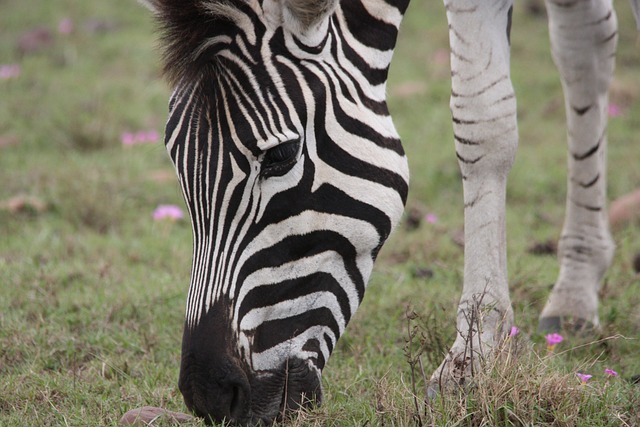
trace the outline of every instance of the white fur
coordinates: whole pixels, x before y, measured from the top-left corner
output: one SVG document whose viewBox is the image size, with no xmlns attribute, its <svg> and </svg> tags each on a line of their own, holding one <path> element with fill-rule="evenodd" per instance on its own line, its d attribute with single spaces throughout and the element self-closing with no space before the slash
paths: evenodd
<svg viewBox="0 0 640 427">
<path fill-rule="evenodd" d="M 464 358 L 476 352 L 476 361 L 503 339 L 513 320 L 507 281 L 505 214 L 506 177 L 511 167 L 518 142 L 515 99 L 509 76 L 509 47 L 505 32 L 507 25 L 507 11 L 514 1 L 494 0 L 490 1 L 448 0 L 446 4 L 450 30 L 452 81 L 451 108 L 463 182 L 465 209 L 465 253 L 464 282 L 457 323 L 458 334 L 449 354 L 431 379 L 437 381 L 468 376 L 474 363 Z M 605 153 L 606 149 L 607 93 L 613 70 L 616 22 L 615 14 L 611 14 L 611 0 L 583 0 L 558 6 L 547 0 L 553 56 L 561 74 L 567 109 L 569 144 L 569 172 L 566 220 L 559 248 L 560 274 L 541 318 L 575 318 L 597 325 L 598 286 L 613 255 L 613 242 L 609 233 L 606 212 Z M 481 333 L 473 330 L 478 325 L 469 325 L 469 317 L 475 305 L 479 305 Z M 595 146 L 597 150 L 593 156 L 586 156 Z"/>
</svg>

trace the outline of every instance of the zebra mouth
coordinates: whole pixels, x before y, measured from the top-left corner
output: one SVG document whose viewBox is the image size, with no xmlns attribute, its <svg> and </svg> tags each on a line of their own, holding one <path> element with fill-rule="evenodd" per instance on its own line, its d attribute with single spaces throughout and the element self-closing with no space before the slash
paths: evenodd
<svg viewBox="0 0 640 427">
<path fill-rule="evenodd" d="M 279 369 L 262 372 L 247 372 L 234 363 L 219 364 L 221 374 L 214 376 L 202 375 L 200 370 L 184 371 L 180 384 L 181 390 L 188 408 L 197 416 L 204 418 L 206 424 L 227 422 L 233 425 L 248 426 L 257 426 L 270 425 L 284 420 L 296 411 L 320 404 L 322 399 L 320 372 L 303 359 L 290 359 Z"/>
<path fill-rule="evenodd" d="M 282 421 L 293 412 L 303 409 L 312 407 L 320 404 L 322 400 L 322 391 L 320 374 L 315 368 L 310 368 L 307 361 L 300 359 L 289 359 L 281 369 L 255 375 L 251 381 L 251 393 L 252 397 L 251 406 L 251 415 L 249 425 L 268 425 L 276 421 Z"/>
<path fill-rule="evenodd" d="M 196 327 L 185 326 L 183 340 L 180 374 L 178 384 L 186 405 L 196 416 L 201 417 L 208 423 L 216 423 L 225 422 L 242 426 L 270 425 L 276 420 L 286 418 L 288 413 L 320 403 L 322 396 L 320 376 L 321 370 L 315 366 L 315 359 L 290 355 L 288 359 L 273 364 L 274 368 L 262 370 L 254 370 L 244 357 L 237 356 L 235 343 L 229 338 L 224 326 L 226 322 L 224 315 L 220 313 L 220 306 L 214 306 Z M 274 354 L 272 357 L 280 359 L 281 355 Z"/>
</svg>

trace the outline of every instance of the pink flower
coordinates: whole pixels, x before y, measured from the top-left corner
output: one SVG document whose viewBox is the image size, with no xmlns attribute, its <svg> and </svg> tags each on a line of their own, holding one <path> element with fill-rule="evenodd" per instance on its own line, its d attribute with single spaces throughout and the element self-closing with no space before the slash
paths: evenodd
<svg viewBox="0 0 640 427">
<path fill-rule="evenodd" d="M 121 134 L 121 140 L 122 144 L 126 146 L 135 144 L 136 143 L 136 139 L 134 134 L 129 132 L 125 132 Z"/>
<path fill-rule="evenodd" d="M 433 59 L 435 63 L 443 65 L 448 65 L 450 60 L 450 54 L 449 50 L 445 49 L 438 49 L 433 56 Z"/>
<path fill-rule="evenodd" d="M 432 213 L 428 213 L 425 217 L 425 219 L 428 223 L 433 224 L 435 224 L 438 220 L 438 218 L 436 214 Z"/>
<path fill-rule="evenodd" d="M 159 141 L 160 135 L 157 131 L 153 130 L 146 131 L 139 131 L 134 133 L 130 132 L 125 132 L 121 134 L 121 141 L 123 145 L 128 146 L 139 144 L 150 143 L 155 143 Z"/>
<path fill-rule="evenodd" d="M 13 78 L 17 78 L 21 73 L 21 68 L 19 64 L 4 64 L 0 66 L 0 80 L 7 80 Z"/>
<path fill-rule="evenodd" d="M 176 221 L 182 219 L 184 215 L 180 207 L 173 205 L 159 205 L 153 213 L 153 219 L 157 221 L 165 220 Z"/>
<path fill-rule="evenodd" d="M 587 374 L 583 374 L 579 372 L 577 372 L 576 375 L 579 379 L 581 382 L 581 384 L 585 385 L 592 377 L 592 375 Z"/>
<path fill-rule="evenodd" d="M 547 344 L 547 350 L 552 352 L 557 344 L 558 344 L 564 340 L 564 339 L 560 334 L 554 333 L 553 334 L 549 334 L 545 336 L 545 337 Z"/>
<path fill-rule="evenodd" d="M 58 32 L 61 34 L 67 34 L 67 35 L 72 33 L 74 29 L 74 25 L 72 20 L 69 18 L 65 18 L 60 21 L 59 20 L 58 28 Z"/>
<path fill-rule="evenodd" d="M 617 104 L 611 103 L 608 106 L 608 113 L 609 117 L 617 117 L 622 115 L 622 109 Z"/>
<path fill-rule="evenodd" d="M 158 132 L 154 130 L 151 130 L 144 132 L 139 132 L 138 134 L 138 138 L 140 142 L 153 143 L 157 143 L 160 137 L 160 136 Z"/>
<path fill-rule="evenodd" d="M 609 376 L 618 376 L 618 372 L 614 371 L 616 370 L 608 369 L 608 368 L 604 370 L 605 374 Z"/>
<path fill-rule="evenodd" d="M 509 337 L 513 337 L 517 335 L 519 332 L 520 331 L 518 327 L 516 326 L 512 326 L 509 335 Z"/>
<path fill-rule="evenodd" d="M 545 336 L 547 343 L 547 345 L 554 345 L 558 344 L 564 340 L 564 339 L 560 334 L 554 333 L 553 334 L 549 334 Z"/>
</svg>

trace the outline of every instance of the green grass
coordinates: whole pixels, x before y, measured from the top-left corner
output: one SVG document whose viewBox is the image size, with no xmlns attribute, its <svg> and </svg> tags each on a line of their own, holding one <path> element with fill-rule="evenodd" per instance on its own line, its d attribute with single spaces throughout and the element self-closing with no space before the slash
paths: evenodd
<svg viewBox="0 0 640 427">
<path fill-rule="evenodd" d="M 29 207 L 17 213 L 0 208 L 0 425 L 115 425 L 126 410 L 146 405 L 186 411 L 177 387 L 181 334 L 191 258 L 191 233 L 189 223 L 157 224 L 150 217 L 158 203 L 183 204 L 176 180 L 158 182 L 150 176 L 173 171 L 162 144 L 121 147 L 121 132 L 163 128 L 169 91 L 161 79 L 153 26 L 148 13 L 131 0 L 42 2 L 37 7 L 20 0 L 3 0 L 0 18 L 0 64 L 19 63 L 23 69 L 20 78 L 0 81 L 0 140 L 12 139 L 14 144 L 0 146 L 0 205 L 18 195 L 29 195 L 47 204 L 44 211 Z M 462 278 L 462 251 L 453 239 L 462 226 L 461 185 L 453 148 L 449 103 L 449 66 L 439 60 L 447 46 L 446 22 L 440 2 L 414 0 L 402 29 L 389 84 L 391 110 L 409 156 L 412 178 L 408 208 L 438 214 L 439 222 L 412 229 L 400 225 L 381 254 L 363 304 L 344 334 L 324 372 L 325 402 L 320 409 L 297 416 L 294 425 L 417 425 L 542 425 L 639 425 L 640 390 L 622 379 L 640 373 L 640 277 L 632 272 L 632 257 L 640 251 L 640 223 L 627 224 L 614 232 L 619 251 L 606 278 L 601 308 L 602 336 L 589 341 L 573 339 L 563 343 L 555 356 L 548 356 L 535 329 L 536 319 L 559 269 L 553 256 L 535 256 L 527 252 L 530 243 L 556 239 L 563 221 L 565 170 L 564 115 L 559 81 L 548 51 L 545 20 L 516 9 L 512 36 L 513 78 L 519 99 L 520 147 L 508 187 L 509 270 L 516 320 L 522 331 L 518 361 L 503 359 L 478 380 L 475 392 L 445 395 L 432 402 L 424 400 L 422 372 L 416 369 L 413 382 L 406 351 L 419 352 L 425 373 L 432 371 L 453 337 L 453 318 Z M 640 130 L 637 33 L 627 3 L 618 1 L 621 33 L 614 101 L 624 106 L 623 115 L 612 119 L 609 128 L 610 194 L 613 199 L 635 189 L 640 182 L 640 148 L 636 140 Z M 53 42 L 40 51 L 22 54 L 15 47 L 21 34 L 37 26 L 52 29 Z M 71 17 L 76 29 L 71 35 L 56 34 L 59 20 Z M 588 386 L 580 387 L 573 374 L 579 370 L 595 374 Z M 623 378 L 604 379 L 603 367 L 617 369 Z M 424 279 L 413 273 L 430 268 L 434 276 Z M 418 333 L 408 345 L 409 329 Z M 407 312 L 417 314 L 408 326 Z"/>
</svg>

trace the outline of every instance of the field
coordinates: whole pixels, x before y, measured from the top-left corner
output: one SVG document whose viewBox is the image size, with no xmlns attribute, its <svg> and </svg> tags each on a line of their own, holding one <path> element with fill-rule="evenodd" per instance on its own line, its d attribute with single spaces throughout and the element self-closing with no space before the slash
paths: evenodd
<svg viewBox="0 0 640 427">
<path fill-rule="evenodd" d="M 177 384 L 183 319 L 191 261 L 191 230 L 188 220 L 154 221 L 152 212 L 161 204 L 184 204 L 161 138 L 170 90 L 160 76 L 156 36 L 151 16 L 132 0 L 27 2 L 20 0 L 0 0 L 0 65 L 5 65 L 0 83 L 0 426 L 114 426 L 127 410 L 146 405 L 186 412 Z M 424 378 L 438 365 L 454 336 L 453 321 L 462 278 L 462 249 L 458 241 L 463 222 L 461 184 L 454 151 L 449 109 L 449 77 L 446 22 L 441 2 L 413 0 L 395 53 L 389 85 L 390 106 L 410 160 L 412 175 L 406 218 L 382 251 L 363 303 L 324 371 L 325 404 L 312 412 L 298 414 L 290 423 L 297 426 L 528 425 L 587 426 L 640 425 L 640 387 L 629 380 L 640 371 L 640 275 L 634 272 L 633 259 L 640 251 L 640 221 L 625 222 L 613 231 L 618 250 L 601 292 L 601 334 L 587 339 L 567 339 L 550 355 L 534 327 L 558 270 L 553 248 L 563 222 L 566 154 L 563 101 L 558 78 L 549 53 L 545 19 L 517 2 L 512 33 L 513 80 L 519 100 L 520 146 L 508 187 L 509 274 L 519 335 L 513 339 L 514 352 L 502 354 L 469 394 L 440 395 L 434 400 L 425 399 Z M 628 2 L 616 2 L 620 24 L 620 44 L 609 126 L 609 190 L 612 200 L 640 187 L 640 96 L 638 36 Z M 586 385 L 579 385 L 577 371 L 594 375 Z M 604 368 L 617 370 L 619 377 L 606 377 Z M 549 249 L 542 255 L 531 249 L 535 245 Z"/>
</svg>

